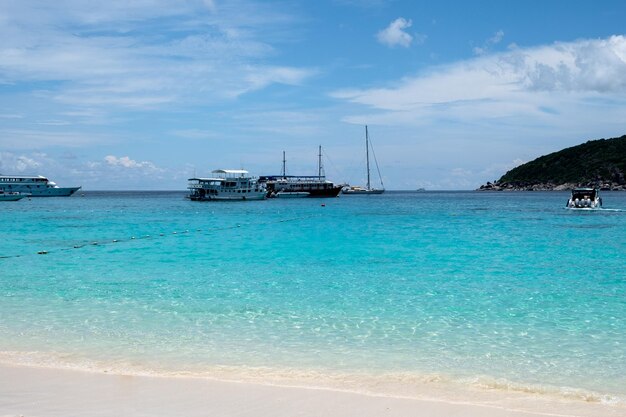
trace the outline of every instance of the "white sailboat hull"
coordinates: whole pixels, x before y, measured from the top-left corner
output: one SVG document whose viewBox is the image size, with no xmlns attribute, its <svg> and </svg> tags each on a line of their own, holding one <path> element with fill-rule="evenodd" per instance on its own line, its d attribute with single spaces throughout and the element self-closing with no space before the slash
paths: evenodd
<svg viewBox="0 0 626 417">
<path fill-rule="evenodd" d="M 366 194 L 364 195 L 371 194 L 382 194 L 386 191 L 383 189 L 352 189 L 348 188 L 348 189 L 341 190 L 343 194 Z"/>
</svg>

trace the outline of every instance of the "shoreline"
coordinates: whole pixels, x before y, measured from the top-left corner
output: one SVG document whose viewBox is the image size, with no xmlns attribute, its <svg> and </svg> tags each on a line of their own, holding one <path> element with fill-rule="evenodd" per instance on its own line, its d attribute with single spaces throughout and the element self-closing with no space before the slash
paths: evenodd
<svg viewBox="0 0 626 417">
<path fill-rule="evenodd" d="M 475 189 L 475 191 L 569 191 L 576 188 L 595 188 L 605 192 L 614 191 L 626 191 L 626 185 L 624 184 L 611 182 L 598 184 L 590 182 L 570 183 L 536 182 L 504 182 L 497 181 L 493 182 L 488 182 Z"/>
<path fill-rule="evenodd" d="M 192 367 L 188 365 L 158 362 L 139 359 L 109 361 L 77 356 L 75 354 L 29 351 L 0 351 L 0 365 L 92 373 L 96 374 L 162 378 L 186 378 L 259 384 L 298 388 L 327 389 L 369 395 L 421 399 L 480 401 L 490 402 L 504 395 L 526 395 L 536 399 L 546 398 L 552 400 L 605 404 L 626 406 L 626 395 L 614 393 L 604 393 L 590 389 L 537 383 L 525 383 L 482 374 L 462 377 L 438 373 L 422 373 L 413 371 L 349 370 L 322 368 L 302 368 L 267 366 L 219 365 Z"/>
<path fill-rule="evenodd" d="M 364 385 L 358 380 L 333 382 L 333 378 L 317 379 L 317 383 L 269 377 L 261 373 L 254 378 L 229 378 L 224 375 L 143 375 L 91 370 L 61 368 L 0 362 L 0 417 L 37 415 L 50 417 L 74 415 L 87 416 L 145 415 L 156 416 L 184 415 L 188 417 L 209 415 L 266 416 L 347 416 L 358 415 L 375 417 L 382 414 L 390 416 L 430 416 L 471 415 L 477 417 L 532 416 L 615 417 L 624 415 L 626 408 L 623 404 L 610 404 L 582 399 L 567 399 L 527 392 L 498 389 L 471 390 L 437 386 L 437 381 L 417 381 L 401 378 L 390 386 L 372 381 Z"/>
</svg>

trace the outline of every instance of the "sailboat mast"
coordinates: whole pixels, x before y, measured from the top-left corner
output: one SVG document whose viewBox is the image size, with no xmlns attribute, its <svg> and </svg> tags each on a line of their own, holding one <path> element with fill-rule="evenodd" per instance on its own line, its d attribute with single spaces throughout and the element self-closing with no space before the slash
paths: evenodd
<svg viewBox="0 0 626 417">
<path fill-rule="evenodd" d="M 283 180 L 286 176 L 286 164 L 285 151 L 283 151 L 283 157 L 282 172 Z"/>
<path fill-rule="evenodd" d="M 321 149 L 321 145 L 319 145 L 318 164 L 318 179 L 321 180 L 322 172 L 322 158 Z"/>
<path fill-rule="evenodd" d="M 368 191 L 371 187 L 370 186 L 370 176 L 369 157 L 369 149 L 368 130 L 367 125 L 365 126 L 366 134 L 366 154 L 367 174 L 367 187 Z"/>
</svg>

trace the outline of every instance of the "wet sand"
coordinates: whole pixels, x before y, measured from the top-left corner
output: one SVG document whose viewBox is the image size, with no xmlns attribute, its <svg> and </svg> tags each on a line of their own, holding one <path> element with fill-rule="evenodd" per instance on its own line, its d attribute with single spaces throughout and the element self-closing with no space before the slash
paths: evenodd
<svg viewBox="0 0 626 417">
<path fill-rule="evenodd" d="M 447 417 L 453 416 L 498 417 L 567 416 L 617 416 L 625 410 L 595 403 L 548 400 L 518 402 L 510 401 L 479 404 L 370 395 L 327 389 L 279 386 L 245 382 L 222 381 L 204 378 L 132 376 L 24 366 L 0 365 L 0 417 L 17 416 L 59 417 L 78 416 L 84 417 L 125 416 L 183 416 L 187 417 L 206 416 L 271 417 L 316 416 L 362 416 L 367 417 L 394 416 Z"/>
</svg>

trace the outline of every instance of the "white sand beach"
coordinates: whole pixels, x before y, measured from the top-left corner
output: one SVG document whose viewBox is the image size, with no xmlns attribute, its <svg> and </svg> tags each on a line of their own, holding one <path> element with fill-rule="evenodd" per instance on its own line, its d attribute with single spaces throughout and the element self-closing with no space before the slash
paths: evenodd
<svg viewBox="0 0 626 417">
<path fill-rule="evenodd" d="M 623 416 L 624 409 L 597 403 L 540 399 L 536 401 L 526 399 L 495 401 L 489 404 L 479 404 L 370 395 L 327 389 L 277 386 L 254 383 L 224 381 L 202 378 L 132 376 L 24 366 L 0 365 L 0 417 L 16 416 L 61 417 L 76 416 L 89 417 L 128 416 L 183 416 L 187 417 L 206 416 L 266 416 L 270 417 L 315 416 L 390 416 L 448 417 L 453 416 L 496 417 L 569 416 Z"/>
</svg>

